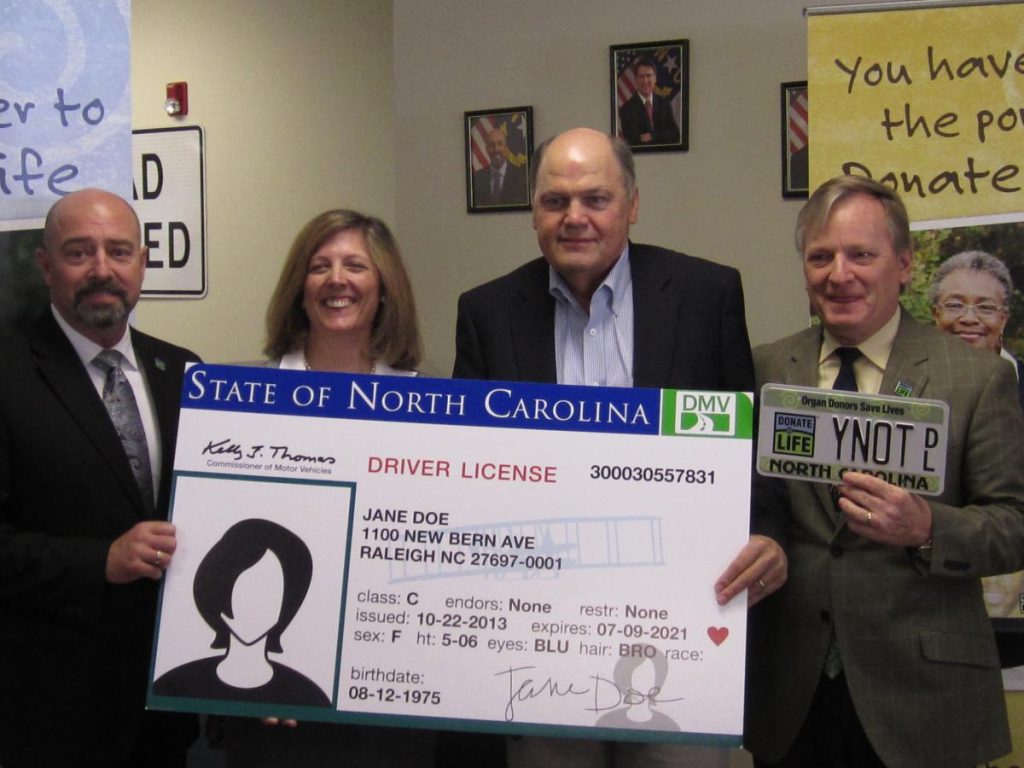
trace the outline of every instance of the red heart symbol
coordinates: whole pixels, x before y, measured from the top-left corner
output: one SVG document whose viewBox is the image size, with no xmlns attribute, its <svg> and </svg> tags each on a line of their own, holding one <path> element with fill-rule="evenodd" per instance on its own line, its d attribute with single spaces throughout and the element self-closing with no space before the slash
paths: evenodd
<svg viewBox="0 0 1024 768">
<path fill-rule="evenodd" d="M 716 627 L 712 626 L 707 628 L 707 633 L 709 637 L 716 646 L 720 646 L 725 641 L 729 634 L 729 629 L 726 627 Z"/>
</svg>

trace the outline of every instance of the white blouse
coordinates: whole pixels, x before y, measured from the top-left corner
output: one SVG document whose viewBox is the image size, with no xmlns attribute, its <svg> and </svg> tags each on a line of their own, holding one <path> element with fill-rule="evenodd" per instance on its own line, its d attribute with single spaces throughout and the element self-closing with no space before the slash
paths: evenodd
<svg viewBox="0 0 1024 768">
<path fill-rule="evenodd" d="M 287 353 L 278 360 L 267 363 L 271 367 L 277 367 L 286 370 L 304 370 L 308 368 L 304 350 L 298 349 Z M 375 360 L 371 373 L 375 375 L 410 376 L 418 376 L 418 371 L 400 370 Z"/>
</svg>

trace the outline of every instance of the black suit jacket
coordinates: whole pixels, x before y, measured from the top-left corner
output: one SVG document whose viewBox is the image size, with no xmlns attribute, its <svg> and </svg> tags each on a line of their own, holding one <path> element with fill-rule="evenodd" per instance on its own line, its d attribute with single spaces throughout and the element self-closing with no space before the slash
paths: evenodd
<svg viewBox="0 0 1024 768">
<path fill-rule="evenodd" d="M 630 145 L 641 146 L 676 144 L 681 140 L 680 130 L 675 118 L 670 101 L 661 96 L 653 95 L 653 110 L 654 125 L 651 125 L 639 94 L 635 93 L 619 110 L 620 122 L 623 137 Z M 648 132 L 652 133 L 652 140 L 646 143 L 641 141 L 640 135 Z"/>
<path fill-rule="evenodd" d="M 473 172 L 473 198 L 475 206 L 505 205 L 524 205 L 529 203 L 527 176 L 525 167 L 517 168 L 510 163 L 506 163 L 506 168 L 501 187 L 496 195 L 491 192 L 491 166 Z"/>
<path fill-rule="evenodd" d="M 142 742 L 154 752 L 145 762 L 155 765 L 183 751 L 196 735 L 194 717 L 143 712 L 158 584 L 147 579 L 118 587 L 105 582 L 106 556 L 111 542 L 148 515 L 122 447 L 100 398 L 75 351 L 48 309 L 27 333 L 0 340 L 0 678 L 0 766 L 117 765 Z M 198 359 L 193 353 L 132 330 L 132 342 L 150 389 L 161 435 L 162 477 L 155 515 L 166 517 L 184 364 Z"/>
<path fill-rule="evenodd" d="M 654 246 L 630 243 L 630 265 L 633 287 L 634 321 L 633 385 L 641 387 L 753 391 L 753 368 L 745 320 L 743 295 L 739 273 L 734 269 Z M 541 257 L 500 278 L 465 293 L 459 298 L 454 377 L 556 383 L 554 336 L 554 298 L 550 295 L 548 263 Z"/>
<path fill-rule="evenodd" d="M 740 276 L 735 269 L 654 246 L 630 243 L 629 254 L 633 290 L 634 334 L 633 380 L 636 387 L 753 391 L 753 369 Z M 458 305 L 454 378 L 557 383 L 554 336 L 555 302 L 549 291 L 549 266 L 543 258 L 538 258 L 506 275 L 460 295 Z M 784 526 L 769 513 L 783 506 L 766 503 L 753 511 L 752 530 L 777 537 Z"/>
<path fill-rule="evenodd" d="M 629 248 L 634 310 L 634 345 L 633 378 L 636 387 L 737 391 L 754 391 L 753 366 L 745 320 L 744 301 L 739 273 L 735 269 L 658 247 L 631 243 Z M 548 263 L 541 257 L 512 272 L 461 295 L 458 304 L 454 377 L 459 378 L 556 383 L 554 332 L 554 298 L 550 295 Z M 755 475 L 751 530 L 783 542 L 784 522 L 777 513 L 785 507 L 784 486 Z"/>
</svg>

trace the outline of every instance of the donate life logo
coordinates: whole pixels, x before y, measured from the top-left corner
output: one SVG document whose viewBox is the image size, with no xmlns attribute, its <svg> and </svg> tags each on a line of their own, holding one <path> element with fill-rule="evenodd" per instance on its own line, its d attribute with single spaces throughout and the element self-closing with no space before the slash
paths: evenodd
<svg viewBox="0 0 1024 768">
<path fill-rule="evenodd" d="M 815 434 L 816 416 L 778 412 L 775 416 L 773 428 L 773 453 L 806 457 L 810 458 L 814 456 L 815 448 Z"/>
<path fill-rule="evenodd" d="M 680 435 L 699 434 L 721 436 L 734 436 L 736 432 L 736 395 L 732 393 L 710 392 L 675 392 L 675 406 L 674 433 Z"/>
</svg>

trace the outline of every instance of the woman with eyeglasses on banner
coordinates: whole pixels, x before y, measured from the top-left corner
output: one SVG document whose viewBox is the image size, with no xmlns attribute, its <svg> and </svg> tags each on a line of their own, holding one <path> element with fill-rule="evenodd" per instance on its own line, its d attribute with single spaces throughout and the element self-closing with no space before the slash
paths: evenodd
<svg viewBox="0 0 1024 768">
<path fill-rule="evenodd" d="M 382 220 L 341 208 L 318 214 L 299 231 L 286 259 L 266 314 L 268 365 L 279 368 L 366 374 L 414 376 L 421 356 L 421 343 L 411 285 L 393 234 Z M 227 718 L 224 739 L 228 768 L 254 768 L 258 766 L 331 766 L 387 768 L 433 768 L 436 733 L 426 730 L 305 722 Z"/>
<path fill-rule="evenodd" d="M 1009 319 L 1009 303 L 1013 293 L 1012 279 L 1006 266 L 1001 260 L 983 251 L 966 251 L 955 255 L 943 262 L 933 277 L 930 294 L 933 313 L 937 326 L 943 331 L 956 335 L 973 346 L 996 352 L 1014 365 L 1020 385 L 1021 404 L 1024 408 L 1024 363 L 1012 355 L 1003 345 L 1005 328 Z"/>
<path fill-rule="evenodd" d="M 931 305 L 936 324 L 943 331 L 957 336 L 973 346 L 989 350 L 1004 357 L 1017 371 L 1021 403 L 1024 409 L 1024 364 L 1004 347 L 1004 334 L 1010 315 L 1009 306 L 1013 291 L 1012 279 L 1006 266 L 1000 259 L 984 251 L 964 251 L 945 260 L 934 274 L 930 290 Z M 1016 618 L 1020 623 L 1020 631 L 997 629 L 996 636 L 1002 667 L 1024 666 L 1024 605 L 1020 602 L 1024 589 L 1024 572 L 984 578 L 983 585 L 989 615 L 994 618 Z"/>
</svg>

